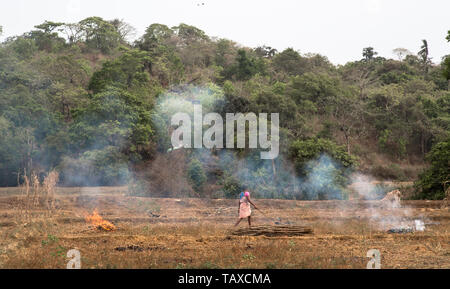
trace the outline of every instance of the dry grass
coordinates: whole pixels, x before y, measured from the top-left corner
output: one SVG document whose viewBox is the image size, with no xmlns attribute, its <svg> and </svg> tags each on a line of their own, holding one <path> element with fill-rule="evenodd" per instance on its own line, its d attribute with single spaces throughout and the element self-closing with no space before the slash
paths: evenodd
<svg viewBox="0 0 450 289">
<path fill-rule="evenodd" d="M 55 209 L 55 195 L 56 185 L 60 175 L 55 171 L 51 171 L 44 179 L 41 184 L 36 173 L 32 172 L 29 176 L 24 172 L 22 185 L 18 188 L 19 192 L 16 196 L 16 201 L 14 202 L 17 213 L 15 216 L 18 222 L 31 222 L 33 218 L 42 217 L 52 217 Z"/>
<path fill-rule="evenodd" d="M 371 219 L 369 208 L 373 208 L 376 203 L 352 201 L 309 201 L 255 200 L 256 204 L 265 211 L 266 216 L 261 215 L 258 211 L 254 212 L 254 225 L 271 224 L 278 222 L 312 227 L 315 232 L 311 235 L 287 237 L 235 236 L 231 234 L 237 211 L 235 200 L 142 198 L 128 196 L 122 188 L 78 188 L 56 188 L 53 211 L 39 206 L 30 208 L 31 218 L 27 221 L 18 218 L 18 204 L 26 200 L 24 196 L 8 194 L 0 196 L 0 268 L 65 268 L 67 261 L 66 254 L 69 249 L 78 249 L 81 253 L 82 268 L 365 268 L 367 263 L 366 252 L 370 249 L 377 249 L 381 251 L 382 268 L 450 268 L 450 213 L 448 208 L 441 209 L 441 201 L 406 201 L 404 209 L 379 209 L 382 215 L 425 219 L 439 224 L 428 226 L 426 231 L 404 234 L 388 234 L 376 225 L 376 219 Z M 84 216 L 96 208 L 103 218 L 113 223 L 118 229 L 110 232 L 93 229 L 85 222 Z M 29 195 L 35 195 L 31 185 Z"/>
</svg>

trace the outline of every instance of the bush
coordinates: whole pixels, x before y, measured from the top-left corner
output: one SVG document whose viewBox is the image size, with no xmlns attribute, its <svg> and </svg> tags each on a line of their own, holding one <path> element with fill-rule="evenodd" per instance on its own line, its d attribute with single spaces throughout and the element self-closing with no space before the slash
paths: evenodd
<svg viewBox="0 0 450 289">
<path fill-rule="evenodd" d="M 445 196 L 445 191 L 444 184 L 450 180 L 450 139 L 447 140 L 434 145 L 431 151 L 427 154 L 426 159 L 431 163 L 430 167 L 419 176 L 419 180 L 414 184 L 419 193 L 417 197 L 423 199 L 443 199 Z"/>
<path fill-rule="evenodd" d="M 196 192 L 201 192 L 204 184 L 205 184 L 207 178 L 202 165 L 199 160 L 194 158 L 190 162 L 188 166 L 188 170 L 187 171 L 189 180 L 191 183 L 193 187 Z"/>
<path fill-rule="evenodd" d="M 231 176 L 226 174 L 221 180 L 222 187 L 222 191 L 225 198 L 236 198 L 238 197 L 240 192 L 241 192 L 241 185 L 238 180 Z"/>
<path fill-rule="evenodd" d="M 352 171 L 353 167 L 356 163 L 356 159 L 347 153 L 344 147 L 339 146 L 330 140 L 319 138 L 304 140 L 298 140 L 293 143 L 290 148 L 290 156 L 294 163 L 300 180 L 300 190 L 302 199 L 343 199 L 347 198 L 347 192 L 346 187 L 349 182 L 349 175 Z"/>
<path fill-rule="evenodd" d="M 343 146 L 339 146 L 332 141 L 327 139 L 319 138 L 313 138 L 306 140 L 300 140 L 294 141 L 290 147 L 290 156 L 300 173 L 304 172 L 305 167 L 304 167 L 307 162 L 313 159 L 317 158 L 324 153 L 328 154 L 331 157 L 339 163 L 342 167 L 349 168 L 356 165 L 356 158 L 348 154 Z"/>
<path fill-rule="evenodd" d="M 84 153 L 78 158 L 65 157 L 58 168 L 62 176 L 62 182 L 64 185 L 75 186 L 86 186 L 109 185 L 122 185 L 127 183 L 129 177 L 128 162 L 128 158 L 115 147 L 109 146 L 101 150 L 91 150 Z"/>
</svg>

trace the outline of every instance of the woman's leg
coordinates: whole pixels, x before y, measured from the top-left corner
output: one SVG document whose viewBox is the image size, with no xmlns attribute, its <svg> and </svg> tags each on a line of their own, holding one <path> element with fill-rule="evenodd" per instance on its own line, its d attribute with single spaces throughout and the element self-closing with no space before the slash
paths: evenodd
<svg viewBox="0 0 450 289">
<path fill-rule="evenodd" d="M 249 227 L 251 227 L 251 215 L 250 217 L 249 215 L 248 220 Z"/>
<path fill-rule="evenodd" d="M 236 222 L 234 226 L 236 227 L 241 221 L 243 219 L 239 218 L 237 222 Z"/>
</svg>

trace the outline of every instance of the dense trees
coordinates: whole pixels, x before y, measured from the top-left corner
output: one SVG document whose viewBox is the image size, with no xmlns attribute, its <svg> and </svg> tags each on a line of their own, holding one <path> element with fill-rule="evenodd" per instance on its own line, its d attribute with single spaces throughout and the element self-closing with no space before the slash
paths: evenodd
<svg viewBox="0 0 450 289">
<path fill-rule="evenodd" d="M 431 163 L 431 167 L 421 174 L 418 181 L 416 182 L 416 186 L 420 193 L 419 192 L 421 198 L 434 199 L 441 199 L 445 197 L 444 193 L 449 184 L 450 176 L 450 139 L 437 143 L 432 149 L 427 156 L 427 160 Z"/>
<path fill-rule="evenodd" d="M 248 80 L 253 76 L 258 73 L 265 74 L 265 64 L 263 58 L 259 58 L 253 57 L 248 55 L 247 51 L 244 49 L 240 49 L 237 51 L 237 55 L 235 59 L 235 64 L 231 66 L 226 70 L 224 72 L 224 78 L 244 81 Z"/>
<path fill-rule="evenodd" d="M 97 93 L 103 90 L 108 86 L 112 86 L 124 89 L 145 89 L 149 82 L 150 78 L 149 72 L 150 68 L 150 58 L 146 52 L 134 49 L 127 49 L 117 58 L 104 62 L 101 69 L 97 71 L 93 74 L 89 83 L 88 87 L 93 93 Z"/>
<path fill-rule="evenodd" d="M 97 17 L 89 17 L 77 23 L 44 22 L 25 34 L 7 39 L 0 46 L 0 185 L 16 185 L 23 170 L 43 172 L 55 167 L 59 170 L 63 184 L 77 185 L 124 184 L 133 176 L 143 176 L 150 185 L 157 178 L 158 185 L 140 187 L 167 188 L 189 187 L 182 191 L 219 196 L 232 196 L 244 184 L 253 188 L 259 196 L 291 198 L 345 198 L 349 173 L 358 168 L 382 178 L 389 167 L 386 163 L 393 163 L 399 172 L 393 177 L 414 179 L 418 172 L 410 169 L 431 163 L 430 169 L 421 175 L 418 185 L 422 197 L 435 198 L 442 196 L 441 184 L 449 179 L 444 170 L 450 126 L 450 56 L 445 57 L 440 64 L 433 64 L 429 58 L 428 43 L 424 40 L 421 50 L 415 55 L 403 48 L 394 49 L 397 60 L 379 57 L 372 47 L 364 48 L 362 60 L 335 67 L 322 55 L 301 53 L 291 48 L 278 52 L 275 48 L 264 45 L 254 49 L 240 46 L 230 40 L 211 38 L 198 28 L 185 24 L 172 27 L 156 23 L 149 26 L 143 35 L 133 43 L 128 42 L 136 29 L 119 19 L 107 20 Z M 223 114 L 227 112 L 280 112 L 280 157 L 273 161 L 259 160 L 257 151 L 245 149 L 225 153 L 219 150 L 199 153 L 185 151 L 180 164 L 170 164 L 171 159 L 168 135 L 172 129 L 168 118 L 170 109 L 163 106 L 166 101 L 186 105 L 199 98 L 208 109 Z M 186 179 L 182 186 L 164 183 L 163 170 L 154 165 L 183 168 L 176 177 Z M 150 167 L 151 174 L 141 173 Z M 164 194 L 175 195 L 166 188 Z"/>
<path fill-rule="evenodd" d="M 290 76 L 296 75 L 300 75 L 306 71 L 307 62 L 305 58 L 301 57 L 299 53 L 291 48 L 287 48 L 287 49 L 278 54 L 274 57 L 273 62 L 274 69 L 278 72 L 283 72 Z"/>
<path fill-rule="evenodd" d="M 120 42 L 120 35 L 118 28 L 109 22 L 104 20 L 99 17 L 89 17 L 79 22 L 79 28 L 82 32 L 81 37 L 88 47 L 92 48 L 97 49 L 104 53 L 107 53 L 118 46 Z"/>
</svg>

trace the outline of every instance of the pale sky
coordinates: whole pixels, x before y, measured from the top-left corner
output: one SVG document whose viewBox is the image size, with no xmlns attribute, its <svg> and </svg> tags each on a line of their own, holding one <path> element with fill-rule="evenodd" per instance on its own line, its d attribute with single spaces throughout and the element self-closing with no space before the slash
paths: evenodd
<svg viewBox="0 0 450 289">
<path fill-rule="evenodd" d="M 440 62 L 442 56 L 450 53 L 450 43 L 446 42 L 445 38 L 450 27 L 450 0 L 310 0 L 306 1 L 272 0 L 163 0 L 159 1 L 125 0 L 9 0 L 0 2 L 0 23 L 4 31 L 1 40 L 13 35 L 20 35 L 46 20 L 62 22 L 75 22 L 90 16 L 99 16 L 108 20 L 115 18 L 122 19 L 136 28 L 138 36 L 142 35 L 146 27 L 153 23 L 160 23 L 173 26 L 183 23 L 193 25 L 205 31 L 208 35 L 233 40 L 245 46 L 254 47 L 265 44 L 281 51 L 286 48 L 291 47 L 302 53 L 318 53 L 327 56 L 335 65 L 362 58 L 362 48 L 371 46 L 383 57 L 396 58 L 391 51 L 395 48 L 403 47 L 416 54 L 420 48 L 422 39 L 427 39 L 432 62 Z"/>
</svg>

